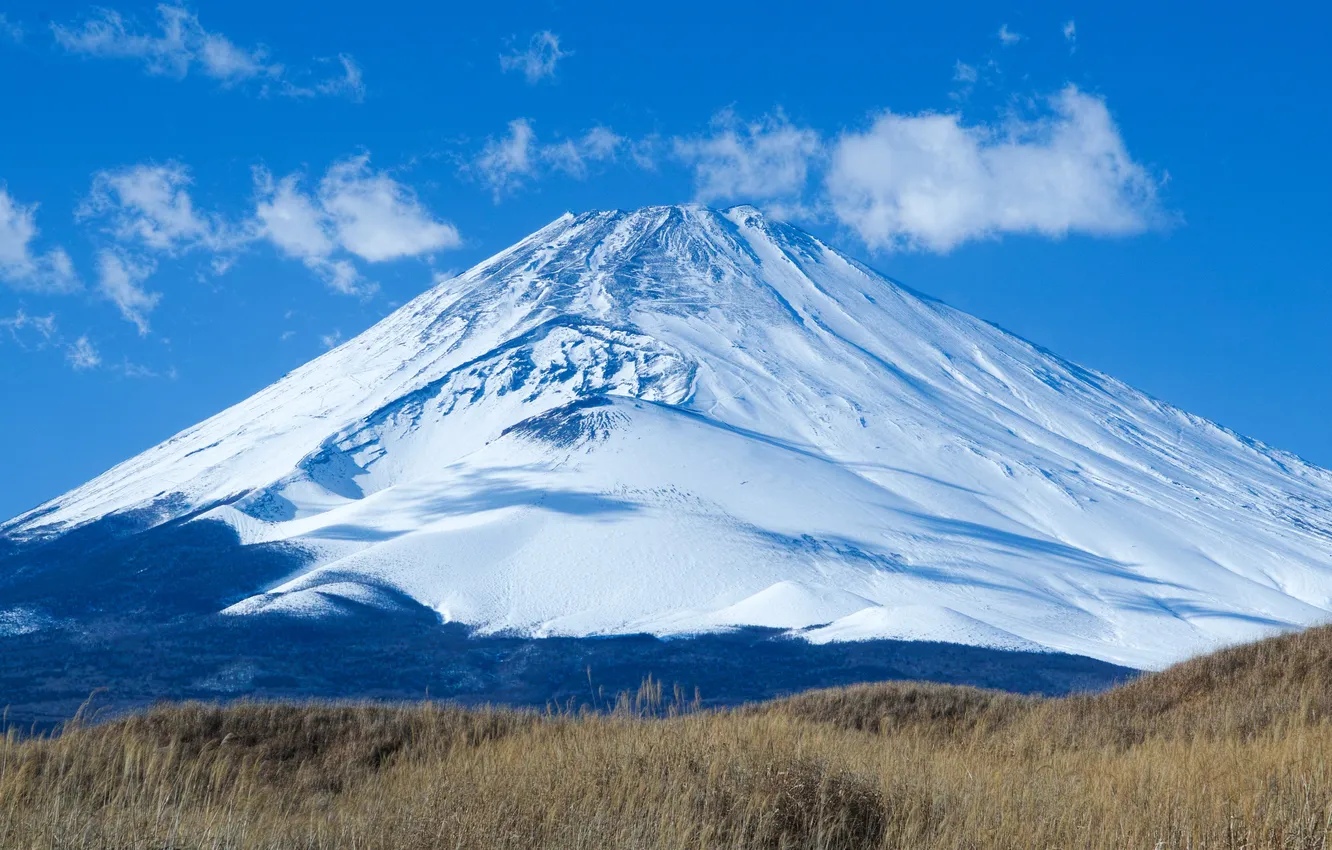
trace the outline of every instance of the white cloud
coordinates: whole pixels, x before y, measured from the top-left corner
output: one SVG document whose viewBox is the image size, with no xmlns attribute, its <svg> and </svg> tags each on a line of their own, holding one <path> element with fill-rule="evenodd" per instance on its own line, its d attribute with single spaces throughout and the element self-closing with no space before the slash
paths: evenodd
<svg viewBox="0 0 1332 850">
<path fill-rule="evenodd" d="M 307 266 L 320 275 L 333 290 L 341 294 L 366 296 L 374 293 L 378 288 L 377 284 L 363 282 L 360 274 L 353 263 L 345 259 L 306 261 Z"/>
<path fill-rule="evenodd" d="M 1002 24 L 998 32 L 997 36 L 1005 48 L 1014 45 L 1023 40 L 1024 36 L 1016 32 L 1010 31 L 1007 24 Z"/>
<path fill-rule="evenodd" d="M 626 139 L 623 145 L 631 161 L 638 167 L 642 169 L 652 171 L 656 170 L 663 145 L 662 137 L 655 133 L 639 139 Z"/>
<path fill-rule="evenodd" d="M 373 263 L 423 255 L 460 246 L 461 236 L 452 224 L 436 220 L 411 190 L 387 174 L 371 170 L 367 154 L 336 162 L 327 172 L 313 195 L 303 190 L 300 174 L 289 175 L 277 181 L 264 169 L 255 169 L 256 199 L 254 234 L 276 246 L 284 255 L 300 260 L 336 291 L 346 294 L 370 294 L 375 286 L 364 282 L 352 260 L 335 256 L 342 251 Z"/>
<path fill-rule="evenodd" d="M 228 224 L 220 214 L 198 210 L 189 192 L 193 181 L 187 168 L 177 162 L 162 164 L 143 164 L 99 172 L 93 177 L 89 194 L 75 211 L 79 220 L 97 219 L 117 244 L 115 249 L 102 249 L 98 255 L 98 288 L 143 335 L 149 331 L 147 316 L 158 304 L 162 294 L 145 290 L 142 284 L 157 268 L 150 255 L 178 256 L 201 249 L 216 253 L 209 265 L 215 275 L 225 274 L 234 261 L 234 255 L 252 238 L 244 229 Z"/>
<path fill-rule="evenodd" d="M 1062 29 L 1063 35 L 1065 39 L 1071 46 L 1072 51 L 1076 49 L 1076 26 L 1074 20 L 1069 20 L 1064 25 Z"/>
<path fill-rule="evenodd" d="M 420 202 L 413 191 L 385 173 L 370 170 L 368 154 L 344 160 L 330 167 L 319 186 L 319 202 L 331 221 L 338 242 L 344 249 L 370 262 L 378 262 L 425 254 L 462 245 L 459 231 L 451 224 L 436 220 Z"/>
<path fill-rule="evenodd" d="M 324 348 L 331 349 L 337 346 L 342 341 L 342 334 L 340 330 L 336 330 L 329 334 L 321 335 L 320 340 Z"/>
<path fill-rule="evenodd" d="M 327 218 L 312 198 L 300 189 L 300 174 L 289 175 L 276 183 L 266 169 L 255 169 L 255 180 L 259 199 L 256 205 L 256 216 L 261 228 L 262 235 L 289 256 L 302 259 L 313 257 L 325 257 L 331 254 L 336 246 L 329 230 Z"/>
<path fill-rule="evenodd" d="M 40 233 L 36 225 L 37 204 L 24 206 L 13 199 L 4 185 L 0 183 L 0 281 L 18 290 L 48 293 L 64 293 L 77 290 L 80 285 L 69 256 L 61 247 L 53 247 L 41 254 L 34 251 L 33 245 Z"/>
<path fill-rule="evenodd" d="M 693 168 L 696 198 L 704 202 L 725 199 L 757 200 L 800 196 L 803 192 L 811 165 L 821 155 L 822 143 L 817 133 L 793 125 L 780 113 L 755 123 L 743 124 L 729 109 L 714 118 L 712 135 L 704 137 L 678 138 L 674 141 L 674 154 Z"/>
<path fill-rule="evenodd" d="M 500 56 L 500 64 L 503 71 L 519 70 L 524 74 L 529 84 L 534 84 L 546 77 L 553 76 L 559 60 L 572 54 L 560 49 L 559 37 L 549 31 L 540 31 L 531 36 L 527 49 Z"/>
<path fill-rule="evenodd" d="M 587 177 L 589 163 L 598 163 L 615 159 L 620 149 L 627 141 L 606 127 L 596 126 L 577 139 L 570 139 L 542 146 L 539 150 L 540 159 L 552 168 L 579 179 Z"/>
<path fill-rule="evenodd" d="M 973 91 L 980 77 L 980 72 L 977 67 L 957 60 L 954 66 L 953 82 L 957 83 L 957 88 L 948 94 L 950 99 L 959 102 L 967 100 Z"/>
<path fill-rule="evenodd" d="M 579 149 L 578 145 L 572 140 L 567 139 L 558 143 L 553 143 L 545 147 L 542 152 L 544 161 L 549 164 L 551 168 L 580 179 L 585 177 L 587 172 L 587 163 Z"/>
<path fill-rule="evenodd" d="M 347 260 L 335 260 L 331 257 L 338 248 L 332 223 L 315 199 L 300 188 L 300 175 L 290 175 L 275 183 L 266 169 L 255 169 L 257 202 L 255 215 L 259 237 L 267 239 L 285 255 L 300 260 L 336 291 L 343 294 L 368 294 L 374 291 L 374 286 L 363 283 L 354 265 Z"/>
<path fill-rule="evenodd" d="M 102 365 L 102 357 L 87 336 L 83 335 L 70 343 L 58 330 L 55 314 L 31 315 L 21 308 L 11 317 L 0 318 L 0 329 L 7 330 L 13 341 L 21 349 L 27 351 L 62 350 L 66 360 L 75 371 L 91 370 Z"/>
<path fill-rule="evenodd" d="M 83 371 L 98 367 L 101 363 L 101 357 L 86 335 L 80 337 L 72 344 L 67 346 L 66 355 L 67 360 L 76 371 Z"/>
<path fill-rule="evenodd" d="M 315 90 L 320 94 L 333 95 L 344 95 L 355 101 L 359 102 L 363 100 L 365 95 L 365 88 L 362 70 L 349 54 L 339 54 L 338 59 L 342 67 L 343 72 L 342 76 L 335 76 L 315 86 Z"/>
<path fill-rule="evenodd" d="M 221 277 L 228 273 L 235 264 L 238 258 L 234 255 L 219 255 L 210 259 L 209 264 L 209 270 L 213 277 Z M 200 279 L 205 280 L 201 273 Z"/>
<path fill-rule="evenodd" d="M 276 78 L 282 74 L 283 66 L 267 61 L 267 51 L 264 47 L 242 48 L 224 36 L 204 29 L 195 15 L 183 7 L 162 4 L 157 7 L 159 32 L 155 34 L 132 31 L 120 13 L 105 8 L 75 28 L 53 23 L 52 28 L 57 43 L 69 51 L 96 57 L 137 59 L 142 62 L 149 73 L 184 77 L 196 65 L 203 74 L 227 84 L 263 77 Z"/>
<path fill-rule="evenodd" d="M 192 182 L 188 169 L 176 162 L 163 165 L 148 164 L 95 173 L 89 195 L 76 211 L 79 219 L 104 218 L 117 239 L 127 243 L 139 243 L 145 248 L 174 255 L 198 247 L 221 251 L 235 246 L 241 237 L 231 232 L 219 216 L 199 213 L 196 209 L 188 190 Z"/>
<path fill-rule="evenodd" d="M 639 159 L 638 147 L 608 128 L 595 126 L 580 137 L 544 144 L 539 143 L 530 121 L 523 117 L 509 122 L 507 136 L 489 139 L 479 154 L 466 170 L 490 187 L 497 203 L 505 194 L 518 190 L 526 180 L 537 178 L 551 171 L 559 171 L 577 179 L 586 179 L 590 165 L 615 160 L 621 149 L 629 149 L 635 160 Z"/>
<path fill-rule="evenodd" d="M 601 126 L 596 126 L 587 132 L 581 140 L 581 144 L 585 158 L 599 160 L 612 158 L 620 146 L 625 143 L 625 139 L 608 128 Z"/>
<path fill-rule="evenodd" d="M 41 338 L 39 347 L 44 347 L 56 333 L 56 321 L 54 313 L 43 316 L 33 316 L 28 314 L 20 307 L 14 316 L 0 319 L 0 327 L 8 330 L 15 341 L 25 348 L 21 332 L 30 330 Z"/>
<path fill-rule="evenodd" d="M 966 241 L 995 237 L 1003 233 L 1032 233 L 1059 238 L 1071 232 L 1110 236 L 1140 232 L 1162 221 L 1156 195 L 1157 181 L 1129 153 L 1103 100 L 1069 86 L 1049 100 L 1049 114 L 1032 121 L 1011 120 L 997 126 L 964 126 L 958 114 L 880 115 L 866 132 L 845 132 L 835 143 L 826 183 L 827 199 L 833 213 L 874 249 L 947 251 Z"/>
<path fill-rule="evenodd" d="M 5 14 L 0 13 L 0 37 L 17 43 L 23 41 L 24 32 L 23 28 L 18 24 L 8 20 Z"/>
<path fill-rule="evenodd" d="M 162 35 L 158 36 L 133 34 L 129 32 L 122 17 L 114 10 L 100 10 L 100 16 L 89 19 L 79 28 L 70 28 L 52 23 L 52 30 L 57 43 L 72 52 L 101 57 L 130 58 L 143 60 L 149 73 L 185 75 L 194 57 L 185 45 L 180 10 L 164 7 L 160 10 Z"/>
<path fill-rule="evenodd" d="M 364 92 L 360 70 L 348 56 L 340 56 L 344 74 L 313 86 L 300 86 L 290 80 L 290 68 L 270 59 L 265 46 L 241 47 L 222 34 L 205 29 L 196 15 L 183 6 L 159 4 L 156 32 L 139 30 L 114 10 L 102 9 L 78 25 L 53 24 L 52 29 L 56 42 L 70 52 L 93 57 L 129 59 L 141 62 L 148 73 L 183 78 L 194 69 L 228 87 L 249 82 L 261 83 L 260 91 L 269 91 L 268 83 L 279 83 L 276 92 L 289 96 L 344 95 L 360 100 Z"/>
<path fill-rule="evenodd" d="M 299 173 L 276 180 L 265 168 L 254 169 L 255 201 L 253 215 L 231 223 L 220 214 L 198 209 L 190 195 L 191 178 L 187 168 L 177 163 L 139 165 L 95 174 L 89 196 L 78 208 L 78 217 L 99 219 L 116 242 L 116 250 L 104 250 L 99 257 L 100 288 L 144 334 L 148 330 L 147 315 L 160 301 L 160 293 L 148 293 L 141 284 L 154 269 L 153 255 L 175 257 L 201 249 L 215 253 L 208 266 L 216 276 L 228 271 L 237 253 L 257 240 L 267 240 L 285 255 L 299 260 L 336 291 L 346 294 L 369 295 L 377 286 L 363 280 L 351 256 L 373 263 L 424 255 L 461 245 L 461 236 L 452 224 L 435 219 L 410 188 L 370 166 L 368 154 L 339 161 L 329 168 L 313 194 L 303 189 Z"/>
<path fill-rule="evenodd" d="M 340 72 L 326 78 L 321 81 L 297 83 L 290 79 L 284 79 L 278 93 L 295 98 L 308 98 L 322 95 L 343 96 L 357 103 L 364 101 L 366 89 L 361 68 L 350 55 L 340 53 L 336 60 L 340 67 Z M 309 76 L 308 71 L 304 76 Z M 320 60 L 326 62 L 332 60 Z"/>
<path fill-rule="evenodd" d="M 497 202 L 504 193 L 514 190 L 521 186 L 522 178 L 532 176 L 535 170 L 536 158 L 533 151 L 535 134 L 528 120 L 520 118 L 509 122 L 509 134 L 501 139 L 489 139 L 475 163 L 475 170 L 492 189 Z"/>
<path fill-rule="evenodd" d="M 205 73 L 210 77 L 229 83 L 261 77 L 279 77 L 283 70 L 281 65 L 267 63 L 266 52 L 263 48 L 247 50 L 238 47 L 223 36 L 209 33 L 203 35 L 196 58 Z"/>
<path fill-rule="evenodd" d="M 110 250 L 102 250 L 98 255 L 99 289 L 103 295 L 115 304 L 126 319 L 136 325 L 140 335 L 147 335 L 149 328 L 147 315 L 158 305 L 161 294 L 147 291 L 140 285 L 153 271 L 151 264 L 146 264 Z"/>
<path fill-rule="evenodd" d="M 8 330 L 15 344 L 24 351 L 40 351 L 50 349 L 63 350 L 67 362 L 77 371 L 91 370 L 103 364 L 100 354 L 85 334 L 72 342 L 68 342 L 58 330 L 55 315 L 31 315 L 21 308 L 11 317 L 0 318 L 0 329 Z"/>
<path fill-rule="evenodd" d="M 119 367 L 113 367 L 118 369 L 125 377 L 133 379 L 152 379 L 160 376 L 158 372 L 144 365 L 135 363 L 124 357 Z"/>
</svg>

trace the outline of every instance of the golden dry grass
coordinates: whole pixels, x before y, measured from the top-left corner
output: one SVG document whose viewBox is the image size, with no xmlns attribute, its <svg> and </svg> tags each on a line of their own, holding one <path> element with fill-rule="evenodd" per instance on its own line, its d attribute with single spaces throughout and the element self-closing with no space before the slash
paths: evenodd
<svg viewBox="0 0 1332 850">
<path fill-rule="evenodd" d="M 1323 848 L 1332 825 L 1332 629 L 1321 628 L 1203 657 L 1101 695 L 1042 700 L 963 688 L 904 683 L 821 691 L 730 712 L 668 711 L 660 718 L 654 689 L 610 715 L 546 715 L 498 710 L 466 711 L 433 704 L 394 707 L 252 704 L 223 708 L 194 704 L 171 706 L 105 724 L 73 726 L 57 737 L 0 743 L 0 847 L 7 848 L 1252 848 Z"/>
</svg>

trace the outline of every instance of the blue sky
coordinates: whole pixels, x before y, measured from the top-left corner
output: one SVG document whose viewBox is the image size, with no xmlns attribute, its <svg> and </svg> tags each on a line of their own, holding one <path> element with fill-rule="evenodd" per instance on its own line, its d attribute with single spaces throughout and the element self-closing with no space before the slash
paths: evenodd
<svg viewBox="0 0 1332 850">
<path fill-rule="evenodd" d="M 441 276 L 466 268 L 567 211 L 681 202 L 754 203 L 795 222 L 897 279 L 1184 408 L 1329 467 L 1332 463 L 1332 287 L 1329 280 L 1329 11 L 1316 4 L 1028 4 L 676 3 L 635 10 L 624 4 L 396 4 L 388 8 L 342 3 L 0 3 L 0 438 L 7 447 L 0 511 L 7 518 L 71 487 L 263 387 L 336 341 L 356 334 Z"/>
</svg>

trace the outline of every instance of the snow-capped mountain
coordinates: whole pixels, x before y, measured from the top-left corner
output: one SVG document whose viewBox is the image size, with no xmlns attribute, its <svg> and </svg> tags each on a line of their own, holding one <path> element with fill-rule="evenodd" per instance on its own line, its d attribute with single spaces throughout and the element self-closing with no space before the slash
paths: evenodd
<svg viewBox="0 0 1332 850">
<path fill-rule="evenodd" d="M 420 603 L 448 621 L 533 635 L 682 634 L 746 625 L 782 628 L 812 642 L 900 638 L 1067 652 L 1136 667 L 1156 667 L 1215 646 L 1326 619 L 1332 604 L 1332 474 L 1165 404 L 1100 373 L 1082 369 L 984 322 L 897 285 L 810 236 L 743 206 L 721 211 L 689 206 L 566 215 L 504 252 L 425 293 L 369 330 L 235 406 L 0 528 L 11 549 L 31 548 L 108 517 L 134 517 L 134 535 L 180 519 L 225 521 L 246 545 L 289 540 L 307 554 L 297 573 L 250 587 L 217 607 L 234 617 L 349 616 L 346 611 Z M 21 619 L 14 581 L 0 575 L 0 614 Z"/>
</svg>

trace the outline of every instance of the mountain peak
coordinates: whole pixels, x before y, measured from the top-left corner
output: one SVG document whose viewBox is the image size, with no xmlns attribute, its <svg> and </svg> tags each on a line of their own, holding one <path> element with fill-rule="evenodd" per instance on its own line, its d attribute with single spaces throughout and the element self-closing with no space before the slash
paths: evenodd
<svg viewBox="0 0 1332 850">
<path fill-rule="evenodd" d="M 1325 619 L 1332 604 L 1332 475 L 1149 398 L 1118 381 L 1067 363 L 982 321 L 903 289 L 793 226 L 768 220 L 755 208 L 684 205 L 567 214 L 511 247 L 423 294 L 378 324 L 242 402 L 0 529 L 0 541 L 24 551 L 129 516 L 138 535 L 184 521 L 223 523 L 246 545 L 284 541 L 309 554 L 302 570 L 278 584 L 248 587 L 240 600 L 219 591 L 215 608 L 236 616 L 323 615 L 350 605 L 416 605 L 484 631 L 515 630 L 530 634 L 683 633 L 750 625 L 782 628 L 817 641 L 891 637 L 1067 651 L 1134 666 L 1157 666 L 1213 645 Z M 0 586 L 0 606 L 22 604 L 56 618 L 72 601 L 34 588 L 97 586 L 87 575 Z"/>
</svg>

